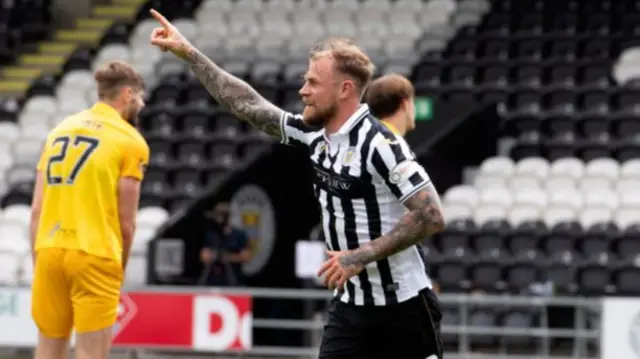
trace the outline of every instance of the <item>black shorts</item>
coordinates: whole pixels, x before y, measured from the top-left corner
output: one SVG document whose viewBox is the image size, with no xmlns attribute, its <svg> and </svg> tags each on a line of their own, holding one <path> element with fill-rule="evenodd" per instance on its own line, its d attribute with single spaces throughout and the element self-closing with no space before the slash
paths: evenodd
<svg viewBox="0 0 640 359">
<path fill-rule="evenodd" d="M 442 359 L 442 343 L 440 329 L 440 324 L 442 316 L 437 298 L 431 290 L 426 289 L 421 291 L 419 296 L 398 304 L 389 306 L 369 307 L 356 306 L 343 303 L 336 298 L 331 302 L 328 312 L 328 320 L 325 326 L 320 350 L 319 359 L 387 359 L 393 358 L 412 359 L 429 359 L 433 356 Z"/>
</svg>

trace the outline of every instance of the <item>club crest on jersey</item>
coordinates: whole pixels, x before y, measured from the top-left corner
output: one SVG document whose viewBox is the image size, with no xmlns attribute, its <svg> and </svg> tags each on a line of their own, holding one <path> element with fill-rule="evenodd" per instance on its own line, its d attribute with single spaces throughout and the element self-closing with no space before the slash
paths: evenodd
<svg viewBox="0 0 640 359">
<path fill-rule="evenodd" d="M 342 164 L 345 166 L 349 166 L 354 160 L 356 156 L 354 155 L 356 154 L 355 147 L 349 147 L 345 152 L 342 158 Z"/>
</svg>

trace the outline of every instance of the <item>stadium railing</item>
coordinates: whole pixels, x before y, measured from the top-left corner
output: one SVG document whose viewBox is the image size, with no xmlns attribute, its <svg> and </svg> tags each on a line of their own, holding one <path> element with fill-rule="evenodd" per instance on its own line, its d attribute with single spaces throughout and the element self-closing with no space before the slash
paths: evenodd
<svg viewBox="0 0 640 359">
<path fill-rule="evenodd" d="M 315 358 L 323 322 L 322 313 L 315 312 L 312 305 L 308 307 L 307 317 L 303 319 L 278 319 L 252 316 L 252 298 L 273 298 L 281 301 L 302 300 L 308 304 L 330 301 L 331 293 L 325 290 L 293 290 L 262 288 L 234 288 L 178 287 L 154 286 L 126 290 L 121 302 L 117 324 L 114 328 L 114 347 L 126 349 L 136 353 L 142 350 L 153 352 L 178 352 L 182 354 L 220 352 L 237 353 L 243 357 L 266 356 Z M 602 308 L 603 299 L 573 298 L 442 294 L 440 298 L 445 315 L 442 330 L 446 342 L 454 338 L 455 347 L 445 350 L 446 358 L 494 358 L 498 356 L 505 358 L 596 358 L 601 336 L 600 325 L 589 325 L 589 317 L 598 317 Z M 33 348 L 37 335 L 30 313 L 30 288 L 0 287 L 0 348 Z M 274 330 L 281 336 L 294 330 L 307 332 L 303 347 L 252 345 L 252 331 L 265 329 Z M 569 329 L 556 329 L 549 326 L 549 310 L 553 307 L 573 308 L 575 326 Z M 529 322 L 520 315 L 520 320 L 505 319 L 491 322 L 490 315 L 478 320 L 479 308 L 488 308 L 482 313 L 527 313 L 537 318 Z M 627 310 L 626 315 L 632 317 L 631 326 L 624 324 L 623 332 L 630 336 L 632 351 L 635 341 L 634 313 Z M 493 337 L 499 345 L 492 345 L 485 340 Z M 560 350 L 563 340 L 571 344 Z M 640 304 L 635 303 L 636 309 L 640 314 Z M 606 354 L 602 359 L 610 359 Z"/>
</svg>

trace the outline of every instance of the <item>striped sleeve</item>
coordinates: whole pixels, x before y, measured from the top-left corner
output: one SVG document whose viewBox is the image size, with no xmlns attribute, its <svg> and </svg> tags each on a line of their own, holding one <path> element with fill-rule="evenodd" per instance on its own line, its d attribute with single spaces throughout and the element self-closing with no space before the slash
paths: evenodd
<svg viewBox="0 0 640 359">
<path fill-rule="evenodd" d="M 293 114 L 285 111 L 280 122 L 282 136 L 281 143 L 286 144 L 299 144 L 310 145 L 312 134 L 317 131 L 304 123 L 301 114 Z"/>
<path fill-rule="evenodd" d="M 430 178 L 424 169 L 416 160 L 411 150 L 403 139 L 386 137 L 378 141 L 378 145 L 374 147 L 371 157 L 371 163 L 373 168 L 396 198 L 402 202 L 406 200 L 430 183 Z"/>
</svg>

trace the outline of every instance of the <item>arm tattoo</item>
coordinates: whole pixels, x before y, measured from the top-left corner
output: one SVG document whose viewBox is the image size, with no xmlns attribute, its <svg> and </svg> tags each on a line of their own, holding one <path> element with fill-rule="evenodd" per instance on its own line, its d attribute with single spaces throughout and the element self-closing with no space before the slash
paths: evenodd
<svg viewBox="0 0 640 359">
<path fill-rule="evenodd" d="M 441 231 L 444 227 L 444 221 L 439 196 L 433 185 L 429 184 L 427 187 L 421 190 L 408 199 L 405 204 L 410 210 L 400 220 L 390 232 L 340 257 L 340 260 L 343 266 L 356 265 L 363 265 L 380 260 L 399 252 L 416 244 L 427 237 Z"/>
<path fill-rule="evenodd" d="M 268 101 L 247 83 L 223 70 L 199 51 L 192 47 L 187 52 L 185 60 L 204 86 L 216 101 L 231 112 L 235 116 L 250 123 L 258 129 L 272 136 L 281 136 L 280 119 L 284 111 Z"/>
</svg>

